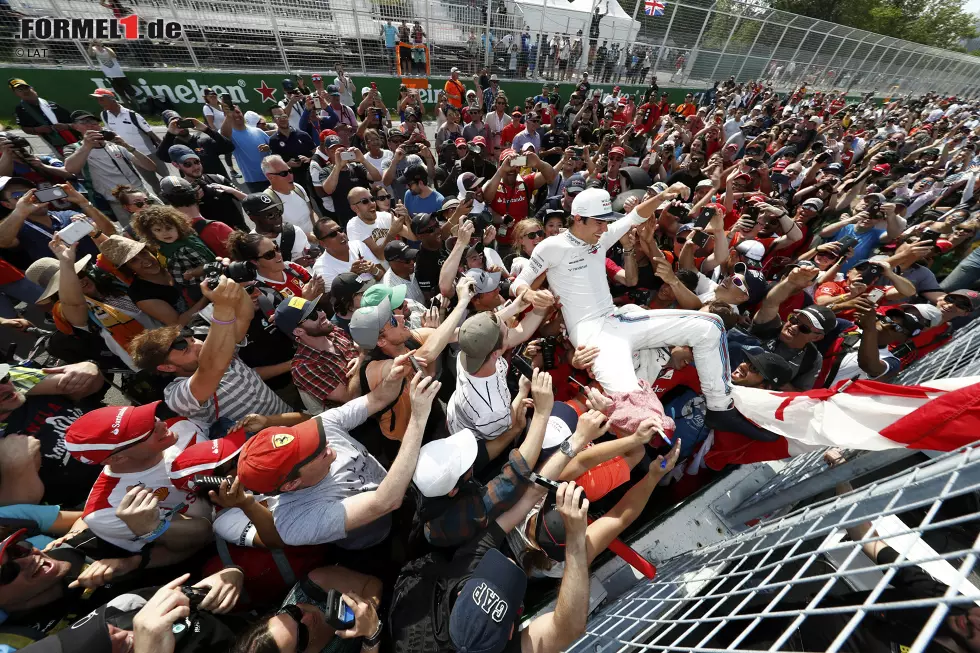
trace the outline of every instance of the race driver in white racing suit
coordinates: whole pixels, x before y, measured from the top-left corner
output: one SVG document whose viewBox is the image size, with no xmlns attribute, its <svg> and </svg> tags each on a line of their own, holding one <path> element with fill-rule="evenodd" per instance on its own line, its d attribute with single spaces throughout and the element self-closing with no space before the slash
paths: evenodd
<svg viewBox="0 0 980 653">
<path fill-rule="evenodd" d="M 712 313 L 684 310 L 648 310 L 619 314 L 614 306 L 605 271 L 606 251 L 632 227 L 646 221 L 662 203 L 678 197 L 686 200 L 691 190 L 683 184 L 677 182 L 665 191 L 639 205 L 627 216 L 612 211 L 610 195 L 603 189 L 588 189 L 577 194 L 571 206 L 572 224 L 565 232 L 547 238 L 535 247 L 530 259 L 510 288 L 515 297 L 545 272 L 551 293 L 559 298 L 568 335 L 574 346 L 597 346 L 600 351 L 592 366 L 592 374 L 608 393 L 626 393 L 641 390 L 632 363 L 633 350 L 671 346 L 691 346 L 707 409 L 706 420 L 709 427 L 733 431 L 760 440 L 776 439 L 776 435 L 755 426 L 735 410 L 731 395 L 729 363 L 726 334 L 722 320 Z"/>
</svg>

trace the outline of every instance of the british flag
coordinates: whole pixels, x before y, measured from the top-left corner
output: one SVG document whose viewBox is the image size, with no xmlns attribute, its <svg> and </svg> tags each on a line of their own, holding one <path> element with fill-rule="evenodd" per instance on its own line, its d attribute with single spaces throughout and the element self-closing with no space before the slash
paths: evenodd
<svg viewBox="0 0 980 653">
<path fill-rule="evenodd" d="M 664 16 L 665 3 L 658 0 L 644 0 L 644 13 L 649 16 Z"/>
</svg>

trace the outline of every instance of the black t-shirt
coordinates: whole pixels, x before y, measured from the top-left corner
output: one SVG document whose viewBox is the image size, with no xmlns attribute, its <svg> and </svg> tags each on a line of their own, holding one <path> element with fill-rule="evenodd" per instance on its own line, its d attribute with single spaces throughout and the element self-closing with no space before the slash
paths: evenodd
<svg viewBox="0 0 980 653">
<path fill-rule="evenodd" d="M 81 463 L 68 454 L 65 445 L 65 434 L 70 425 L 85 413 L 99 406 L 96 401 L 76 403 L 66 397 L 53 395 L 27 396 L 25 403 L 7 418 L 4 434 L 21 434 L 33 436 L 40 442 L 42 459 L 39 474 L 45 488 L 42 502 L 51 505 L 60 505 L 64 510 L 82 506 L 101 471 L 101 466 Z"/>
<path fill-rule="evenodd" d="M 692 194 L 696 188 L 697 184 L 708 177 L 700 170 L 696 175 L 692 174 L 688 169 L 681 169 L 670 176 L 667 181 L 668 186 L 676 182 L 684 183 L 691 190 Z"/>
<path fill-rule="evenodd" d="M 447 560 L 440 551 L 406 564 L 395 584 L 389 617 L 395 652 L 400 653 L 456 651 L 450 640 L 449 625 L 452 608 L 458 595 L 487 551 L 501 546 L 505 539 L 505 533 L 493 521 L 485 531 L 457 549 L 452 558 Z M 521 649 L 521 636 L 515 627 L 514 635 L 502 653 L 519 653 Z"/>
<path fill-rule="evenodd" d="M 351 163 L 339 173 L 335 191 L 329 196 L 333 198 L 334 207 L 333 216 L 340 225 L 346 227 L 346 223 L 355 215 L 348 202 L 347 197 L 350 190 L 356 187 L 370 188 L 370 181 L 365 167 L 357 163 Z M 322 180 L 326 180 L 331 173 L 333 166 L 324 164 L 322 168 Z"/>
<path fill-rule="evenodd" d="M 180 314 L 189 309 L 180 290 L 176 285 L 162 285 L 136 277 L 130 285 L 128 294 L 134 303 L 146 300 L 159 299 L 170 305 Z"/>
<path fill-rule="evenodd" d="M 434 295 L 439 293 L 439 276 L 442 262 L 446 259 L 443 255 L 443 248 L 436 250 L 430 250 L 420 246 L 416 259 L 415 278 L 421 290 L 427 296 Z"/>
<path fill-rule="evenodd" d="M 248 231 L 239 203 L 233 196 L 227 193 L 219 192 L 205 186 L 203 197 L 197 202 L 202 216 L 209 220 L 221 222 L 233 228 Z M 218 184 L 235 187 L 225 176 L 208 174 L 201 178 L 208 184 Z"/>
<path fill-rule="evenodd" d="M 291 359 L 295 353 L 296 343 L 266 318 L 262 311 L 256 311 L 249 326 L 246 339 L 246 344 L 238 349 L 238 354 L 242 361 L 250 368 L 262 367 L 282 363 Z M 292 383 L 291 373 L 288 371 L 275 377 L 265 379 L 265 383 L 274 390 L 278 390 Z"/>
<path fill-rule="evenodd" d="M 570 143 L 570 138 L 568 132 L 557 133 L 550 131 L 542 137 L 542 144 L 541 149 L 546 150 L 557 147 L 563 148 L 561 153 L 545 155 L 544 159 L 548 164 L 554 166 L 560 161 L 563 155 L 564 149 L 568 147 Z"/>
</svg>

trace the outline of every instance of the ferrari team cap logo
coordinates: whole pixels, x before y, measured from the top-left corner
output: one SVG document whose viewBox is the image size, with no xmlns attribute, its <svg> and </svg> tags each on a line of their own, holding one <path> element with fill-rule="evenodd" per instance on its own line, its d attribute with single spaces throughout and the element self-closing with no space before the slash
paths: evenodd
<svg viewBox="0 0 980 653">
<path fill-rule="evenodd" d="M 294 440 L 294 436 L 290 434 L 278 434 L 272 437 L 272 443 L 275 448 L 279 448 L 285 446 L 289 444 Z"/>
<path fill-rule="evenodd" d="M 302 310 L 307 302 L 307 300 L 299 296 L 294 296 L 289 299 L 288 304 L 289 307 L 296 308 Z"/>
</svg>

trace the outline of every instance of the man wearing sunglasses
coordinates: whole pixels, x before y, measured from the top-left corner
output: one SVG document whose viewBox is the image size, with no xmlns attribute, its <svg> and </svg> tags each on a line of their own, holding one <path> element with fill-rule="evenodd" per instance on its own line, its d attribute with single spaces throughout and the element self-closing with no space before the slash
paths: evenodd
<svg viewBox="0 0 980 653">
<path fill-rule="evenodd" d="M 319 403 L 318 409 L 327 404 L 341 404 L 349 399 L 346 373 L 349 362 L 355 360 L 358 354 L 353 342 L 344 330 L 335 326 L 324 311 L 316 309 L 319 299 L 309 300 L 294 297 L 279 304 L 275 314 L 275 323 L 280 330 L 297 343 L 296 352 L 291 363 L 291 374 L 297 388 Z"/>
<path fill-rule="evenodd" d="M 405 207 L 397 207 L 392 213 L 377 210 L 377 204 L 369 188 L 358 187 L 350 190 L 348 194 L 348 202 L 356 215 L 346 224 L 347 237 L 352 241 L 360 241 L 371 251 L 371 261 L 386 268 L 384 257 L 384 248 L 388 243 L 401 237 L 411 238 L 412 234 L 407 227 L 410 217 Z"/>
<path fill-rule="evenodd" d="M 856 350 L 846 352 L 842 357 L 839 365 L 829 385 L 848 379 L 857 378 L 887 381 L 894 377 L 902 368 L 902 361 L 889 348 L 903 344 L 927 329 L 937 325 L 942 317 L 936 316 L 931 319 L 911 305 L 905 305 L 901 307 L 889 309 L 882 314 L 873 307 L 859 312 L 857 322 L 861 329 L 861 338 Z"/>
<path fill-rule="evenodd" d="M 294 183 L 293 170 L 279 155 L 274 154 L 264 158 L 261 163 L 261 168 L 266 178 L 269 182 L 269 189 L 266 190 L 274 200 L 277 199 L 283 213 L 283 220 L 287 223 L 297 226 L 307 237 L 312 230 L 312 226 L 318 217 L 314 212 L 306 193 L 298 183 Z"/>
<path fill-rule="evenodd" d="M 753 340 L 743 340 L 737 337 L 732 338 L 732 342 L 760 346 L 767 351 L 779 355 L 791 365 L 794 373 L 788 385 L 781 389 L 805 391 L 812 389 L 823 365 L 823 357 L 817 346 L 828 334 L 837 333 L 837 317 L 829 307 L 813 305 L 792 312 L 784 323 L 779 317 L 779 307 L 788 299 L 811 285 L 820 271 L 815 268 L 798 266 L 768 292 L 755 315 L 749 331 Z M 742 359 L 740 346 L 731 347 L 733 365 L 737 365 Z"/>
<path fill-rule="evenodd" d="M 266 192 L 247 195 L 242 203 L 242 208 L 255 225 L 252 232 L 265 236 L 278 245 L 284 261 L 294 261 L 308 268 L 312 263 L 311 257 L 303 257 L 310 244 L 307 234 L 303 232 L 301 228 L 291 223 L 284 223 L 283 217 L 282 206 Z"/>
<path fill-rule="evenodd" d="M 227 171 L 219 156 L 230 154 L 234 149 L 234 145 L 217 131 L 195 118 L 190 118 L 194 123 L 193 128 L 179 127 L 179 123 L 183 120 L 178 112 L 171 110 L 162 112 L 162 118 L 167 127 L 167 132 L 155 152 L 163 162 L 172 162 L 179 167 L 179 163 L 173 159 L 170 149 L 177 144 L 183 146 L 193 151 L 202 165 L 203 173 L 225 177 Z"/>
<path fill-rule="evenodd" d="M 222 276 L 218 285 L 213 291 L 205 281 L 201 285 L 202 293 L 211 301 L 214 308 L 207 336 L 203 343 L 191 333 L 174 326 L 145 331 L 131 341 L 130 352 L 136 367 L 175 377 L 164 389 L 165 402 L 175 413 L 192 418 L 212 427 L 216 436 L 226 431 L 229 426 L 250 414 L 275 415 L 290 413 L 291 408 L 277 396 L 253 369 L 244 364 L 235 354 L 235 347 L 247 334 L 255 310 L 251 299 L 239 284 Z"/>
<path fill-rule="evenodd" d="M 363 242 L 350 240 L 346 232 L 333 219 L 322 218 L 314 226 L 313 235 L 323 248 L 323 252 L 313 264 L 313 273 L 323 279 L 324 287 L 330 287 L 334 279 L 341 274 L 351 272 L 364 282 L 373 282 L 383 274 L 384 269 L 373 261 L 373 254 Z"/>
</svg>

